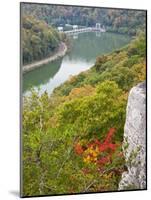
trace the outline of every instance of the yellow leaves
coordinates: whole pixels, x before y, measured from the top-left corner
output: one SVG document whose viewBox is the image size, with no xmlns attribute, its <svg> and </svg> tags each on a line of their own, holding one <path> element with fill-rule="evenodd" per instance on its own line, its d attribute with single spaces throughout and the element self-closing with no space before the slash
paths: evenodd
<svg viewBox="0 0 151 200">
<path fill-rule="evenodd" d="M 103 179 L 105 179 L 110 180 L 108 179 L 112 178 L 113 174 L 111 171 L 110 173 L 106 174 L 103 175 Z"/>
<path fill-rule="evenodd" d="M 118 102 L 123 102 L 125 104 L 127 100 L 129 92 L 124 92 L 122 95 L 117 98 Z"/>
<path fill-rule="evenodd" d="M 92 148 L 94 147 L 90 147 L 84 152 L 84 156 L 83 160 L 85 163 L 89 163 L 92 162 L 96 163 L 98 155 L 99 155 L 99 148 L 98 147 Z"/>
<path fill-rule="evenodd" d="M 80 98 L 81 97 L 88 96 L 92 95 L 95 90 L 95 88 L 90 85 L 85 85 L 85 86 L 77 88 L 73 88 L 70 93 L 68 97 L 67 95 L 67 100 L 71 100 L 75 98 Z"/>
<path fill-rule="evenodd" d="M 138 82 L 143 81 L 146 79 L 146 62 L 144 61 L 140 63 L 134 65 L 132 69 L 135 74 L 136 74 L 136 78 L 135 78 L 137 82 L 140 81 Z"/>
<path fill-rule="evenodd" d="M 122 65 L 122 62 L 123 64 L 127 56 L 127 52 L 125 51 L 120 51 L 120 52 L 114 55 L 112 59 L 114 59 L 114 63 L 118 66 L 118 65 Z"/>
<path fill-rule="evenodd" d="M 86 163 L 90 163 L 91 161 L 91 159 L 89 155 L 82 160 Z"/>
</svg>

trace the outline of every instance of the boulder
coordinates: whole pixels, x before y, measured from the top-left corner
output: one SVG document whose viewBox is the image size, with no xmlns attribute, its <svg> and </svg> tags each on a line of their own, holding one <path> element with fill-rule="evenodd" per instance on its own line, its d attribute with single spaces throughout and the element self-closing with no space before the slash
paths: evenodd
<svg viewBox="0 0 151 200">
<path fill-rule="evenodd" d="M 132 88 L 129 94 L 126 113 L 126 120 L 124 129 L 124 133 L 123 152 L 125 157 L 126 163 L 127 171 L 122 174 L 122 176 L 121 180 L 119 184 L 119 190 L 138 189 L 146 189 L 146 84 L 147 83 L 143 82 Z"/>
</svg>

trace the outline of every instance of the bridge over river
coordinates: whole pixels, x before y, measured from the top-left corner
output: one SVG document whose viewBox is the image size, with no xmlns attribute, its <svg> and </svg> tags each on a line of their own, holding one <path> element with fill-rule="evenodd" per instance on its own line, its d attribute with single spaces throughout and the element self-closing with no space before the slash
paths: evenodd
<svg viewBox="0 0 151 200">
<path fill-rule="evenodd" d="M 63 32 L 66 33 L 68 35 L 72 35 L 77 33 L 90 32 L 94 31 L 94 32 L 98 31 L 96 32 L 103 32 L 107 31 L 103 28 L 99 28 L 99 29 L 95 27 L 89 27 L 85 28 L 77 29 L 66 31 Z"/>
<path fill-rule="evenodd" d="M 73 25 L 73 29 L 72 30 L 64 31 L 63 31 L 63 27 L 57 27 L 60 29 L 57 29 L 61 32 L 64 32 L 65 34 L 70 35 L 74 35 L 79 33 L 90 32 L 106 32 L 105 27 L 104 29 L 104 25 L 102 28 L 100 23 L 96 23 L 96 26 L 92 27 L 88 27 L 78 28 L 78 25 Z"/>
</svg>

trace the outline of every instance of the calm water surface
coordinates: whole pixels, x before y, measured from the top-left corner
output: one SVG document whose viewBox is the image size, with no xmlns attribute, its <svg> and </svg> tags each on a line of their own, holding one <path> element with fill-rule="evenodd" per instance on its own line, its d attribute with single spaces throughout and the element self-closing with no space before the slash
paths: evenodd
<svg viewBox="0 0 151 200">
<path fill-rule="evenodd" d="M 70 75 L 74 75 L 78 74 L 82 71 L 84 71 L 88 69 L 94 65 L 97 56 L 104 54 L 109 53 L 129 43 L 131 38 L 129 36 L 111 33 L 98 33 L 92 32 L 90 33 L 83 33 L 70 37 L 72 37 L 72 47 L 70 52 L 64 58 L 45 65 L 39 68 L 27 73 L 23 75 L 23 94 L 26 95 L 30 94 L 30 89 L 32 88 L 39 89 L 40 93 L 47 91 L 50 95 L 54 89 L 62 83 L 66 81 L 70 76 Z"/>
</svg>

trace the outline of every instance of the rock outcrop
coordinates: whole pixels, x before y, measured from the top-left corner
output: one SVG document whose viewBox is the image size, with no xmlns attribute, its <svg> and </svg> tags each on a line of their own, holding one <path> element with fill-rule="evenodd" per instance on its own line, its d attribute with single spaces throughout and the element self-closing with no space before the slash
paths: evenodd
<svg viewBox="0 0 151 200">
<path fill-rule="evenodd" d="M 124 129 L 124 135 L 123 150 L 126 162 L 127 170 L 127 172 L 122 173 L 122 177 L 121 180 L 119 184 L 119 190 L 136 189 L 146 189 L 146 84 L 147 83 L 143 82 L 132 88 L 129 95 L 128 100 L 126 115 L 126 121 Z"/>
</svg>

